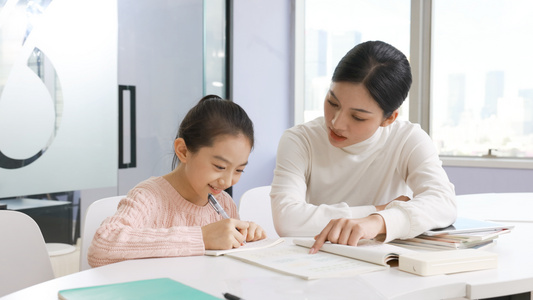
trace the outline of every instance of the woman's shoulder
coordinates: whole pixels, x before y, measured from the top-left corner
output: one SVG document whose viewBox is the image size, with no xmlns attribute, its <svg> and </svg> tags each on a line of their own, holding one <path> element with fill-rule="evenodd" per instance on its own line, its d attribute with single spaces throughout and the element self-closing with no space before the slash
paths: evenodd
<svg viewBox="0 0 533 300">
<path fill-rule="evenodd" d="M 405 120 L 397 120 L 392 123 L 389 127 L 390 136 L 392 137 L 406 139 L 422 139 L 429 138 L 429 135 L 421 128 L 419 124 L 415 123 Z"/>
<path fill-rule="evenodd" d="M 317 141 L 323 142 L 323 139 L 327 139 L 327 133 L 324 119 L 323 117 L 319 117 L 315 119 L 308 122 L 296 125 L 286 130 L 285 131 L 281 139 L 288 139 L 298 141 L 301 143 L 306 143 L 313 144 Z"/>
<path fill-rule="evenodd" d="M 422 129 L 420 125 L 416 123 L 412 123 L 408 121 L 401 120 L 393 123 L 389 137 L 390 144 L 394 144 L 394 149 L 403 149 L 403 152 L 408 153 L 412 153 L 418 148 L 417 152 L 421 151 L 424 153 L 436 153 L 435 146 L 430 136 Z"/>
<path fill-rule="evenodd" d="M 325 124 L 324 117 L 317 117 L 317 118 L 307 122 L 296 125 L 286 130 L 286 132 L 299 132 L 304 133 L 302 132 L 318 131 L 325 130 Z"/>
</svg>

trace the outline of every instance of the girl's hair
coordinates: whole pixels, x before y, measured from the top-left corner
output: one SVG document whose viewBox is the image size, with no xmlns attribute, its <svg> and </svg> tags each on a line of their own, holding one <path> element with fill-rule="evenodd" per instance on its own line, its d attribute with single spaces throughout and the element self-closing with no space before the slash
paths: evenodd
<svg viewBox="0 0 533 300">
<path fill-rule="evenodd" d="M 230 135 L 235 136 L 242 134 L 247 137 L 253 149 L 254 143 L 254 135 L 253 124 L 245 111 L 237 104 L 231 101 L 223 99 L 215 95 L 207 95 L 200 100 L 185 116 L 180 125 L 176 138 L 183 138 L 188 150 L 194 153 L 203 147 L 211 147 L 217 137 L 224 135 Z M 172 163 L 172 170 L 178 165 L 178 159 L 175 154 Z"/>
<path fill-rule="evenodd" d="M 403 53 L 394 47 L 382 41 L 370 41 L 356 45 L 341 60 L 338 64 L 332 77 L 332 82 L 343 82 L 362 83 L 369 92 L 372 97 L 384 112 L 384 117 L 389 117 L 395 110 L 399 108 L 407 96 L 412 82 L 411 68 L 407 59 Z"/>
</svg>

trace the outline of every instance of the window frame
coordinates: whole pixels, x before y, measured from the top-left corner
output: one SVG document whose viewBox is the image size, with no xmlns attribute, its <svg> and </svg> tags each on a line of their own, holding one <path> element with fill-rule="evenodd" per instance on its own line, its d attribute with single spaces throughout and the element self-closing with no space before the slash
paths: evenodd
<svg viewBox="0 0 533 300">
<path fill-rule="evenodd" d="M 431 88 L 431 54 L 433 7 L 433 0 L 411 0 L 410 58 L 413 80 L 409 95 L 409 121 L 420 124 L 421 128 L 429 134 L 430 130 Z M 293 23 L 293 64 L 292 68 L 294 89 L 293 95 L 294 103 L 294 125 L 303 123 L 304 119 L 305 87 L 304 77 L 305 71 L 305 0 L 293 0 L 294 10 Z M 440 155 L 443 166 L 462 167 L 495 168 L 522 169 L 533 169 L 533 158 L 518 158 L 491 156 L 493 157 L 456 156 Z"/>
</svg>

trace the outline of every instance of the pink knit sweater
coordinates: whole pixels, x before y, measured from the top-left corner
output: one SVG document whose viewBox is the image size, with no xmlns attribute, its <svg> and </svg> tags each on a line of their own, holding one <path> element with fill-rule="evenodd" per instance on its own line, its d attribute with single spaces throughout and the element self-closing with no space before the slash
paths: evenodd
<svg viewBox="0 0 533 300">
<path fill-rule="evenodd" d="M 209 204 L 202 206 L 195 205 L 183 198 L 164 177 L 152 177 L 140 183 L 128 193 L 126 197 L 120 201 L 116 214 L 106 219 L 98 229 L 88 250 L 88 261 L 91 266 L 95 267 L 130 259 L 181 256 L 203 255 L 205 250 L 202 236 L 201 227 L 222 219 Z M 237 208 L 231 197 L 227 193 L 223 192 L 216 198 L 231 218 L 238 218 Z"/>
</svg>

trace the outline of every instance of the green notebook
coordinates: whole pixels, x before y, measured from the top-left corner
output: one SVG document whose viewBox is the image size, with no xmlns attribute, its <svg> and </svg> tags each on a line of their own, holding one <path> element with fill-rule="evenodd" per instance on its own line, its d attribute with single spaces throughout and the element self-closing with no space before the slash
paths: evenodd
<svg viewBox="0 0 533 300">
<path fill-rule="evenodd" d="M 144 280 L 105 285 L 61 290 L 57 293 L 60 300 L 81 300 L 96 299 L 100 300 L 111 299 L 140 299 L 195 299 L 203 300 L 220 299 L 204 292 L 178 282 L 169 278 L 158 278 L 156 279 Z"/>
</svg>

